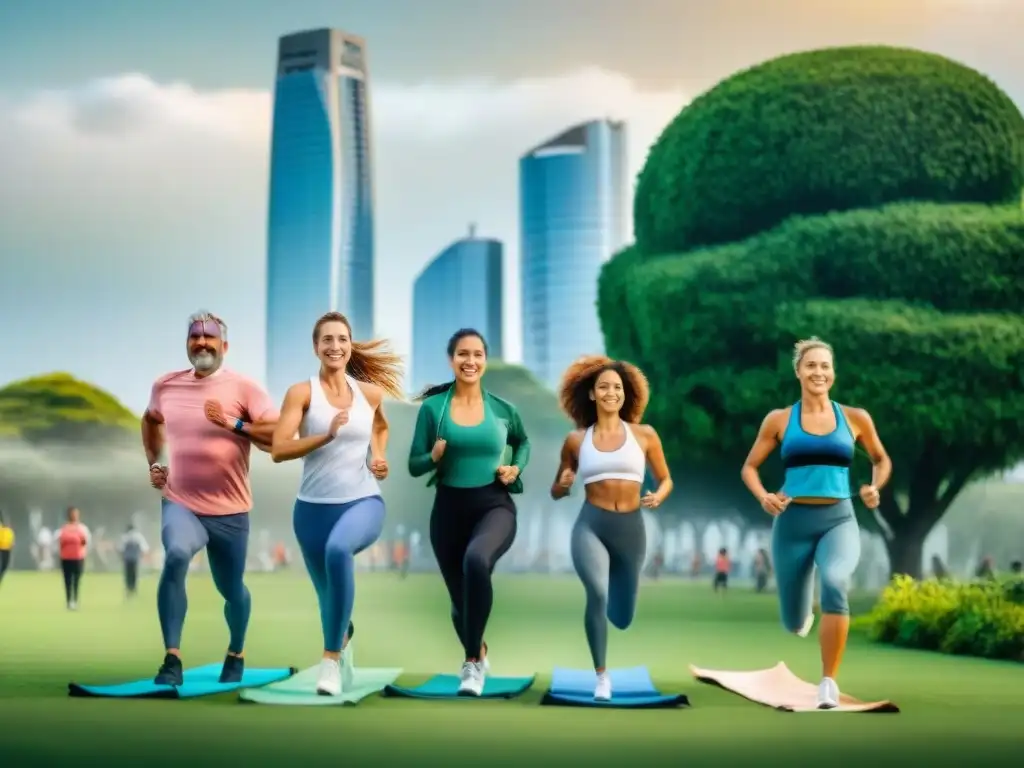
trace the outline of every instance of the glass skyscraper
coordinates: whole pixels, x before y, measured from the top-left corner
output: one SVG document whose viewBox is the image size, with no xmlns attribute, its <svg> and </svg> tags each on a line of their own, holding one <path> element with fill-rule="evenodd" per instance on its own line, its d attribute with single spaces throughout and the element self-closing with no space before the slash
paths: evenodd
<svg viewBox="0 0 1024 768">
<path fill-rule="evenodd" d="M 316 369 L 311 334 L 314 321 L 326 311 L 340 311 L 348 317 L 356 339 L 373 336 L 374 304 L 374 208 L 366 50 L 364 40 L 337 30 L 321 29 L 284 36 L 279 40 L 272 129 L 267 240 L 266 364 L 268 389 L 275 398 L 282 397 L 288 386 L 310 376 Z"/>
<path fill-rule="evenodd" d="M 582 354 L 602 354 L 605 346 L 597 314 L 597 281 L 603 263 L 627 242 L 627 201 L 625 124 L 603 119 L 575 126 L 526 153 L 520 160 L 520 174 L 522 338 L 524 365 L 547 385 L 555 389 L 565 368 Z"/>
<path fill-rule="evenodd" d="M 413 336 L 411 390 L 418 391 L 430 384 L 441 383 L 453 379 L 446 352 L 447 341 L 455 331 L 464 327 L 472 327 L 482 333 L 487 341 L 490 358 L 501 358 L 503 354 L 503 247 L 500 241 L 476 237 L 472 226 L 468 236 L 453 243 L 427 264 L 415 280 L 413 291 Z"/>
</svg>

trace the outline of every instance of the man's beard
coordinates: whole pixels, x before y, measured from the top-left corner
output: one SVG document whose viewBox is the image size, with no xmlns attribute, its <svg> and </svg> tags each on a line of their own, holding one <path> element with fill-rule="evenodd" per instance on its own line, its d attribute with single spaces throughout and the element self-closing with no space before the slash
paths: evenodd
<svg viewBox="0 0 1024 768">
<path fill-rule="evenodd" d="M 212 372 L 218 368 L 222 360 L 222 356 L 206 350 L 195 353 L 189 353 L 189 359 L 196 370 L 205 373 Z"/>
</svg>

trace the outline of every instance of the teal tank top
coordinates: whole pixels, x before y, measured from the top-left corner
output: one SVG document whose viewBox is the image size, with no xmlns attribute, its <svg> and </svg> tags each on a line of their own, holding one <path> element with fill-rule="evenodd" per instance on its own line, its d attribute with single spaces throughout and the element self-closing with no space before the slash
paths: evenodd
<svg viewBox="0 0 1024 768">
<path fill-rule="evenodd" d="M 470 428 L 456 424 L 446 412 L 442 417 L 442 425 L 438 436 L 446 440 L 445 452 L 442 457 L 440 482 L 446 486 L 460 488 L 477 488 L 493 484 L 497 480 L 496 470 L 502 463 L 508 440 L 508 424 L 495 415 L 489 405 L 485 401 L 483 422 Z"/>
<path fill-rule="evenodd" d="M 786 472 L 782 492 L 790 498 L 813 497 L 839 499 L 851 499 L 850 468 L 853 460 L 855 443 L 853 435 L 840 406 L 836 402 L 831 403 L 836 419 L 836 430 L 826 435 L 815 435 L 805 432 L 801 425 L 801 403 L 797 402 L 792 408 L 781 446 L 781 457 Z"/>
</svg>

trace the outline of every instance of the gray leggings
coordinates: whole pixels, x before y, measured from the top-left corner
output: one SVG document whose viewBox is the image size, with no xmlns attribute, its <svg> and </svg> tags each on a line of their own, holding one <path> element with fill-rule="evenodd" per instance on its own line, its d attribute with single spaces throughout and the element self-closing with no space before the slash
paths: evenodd
<svg viewBox="0 0 1024 768">
<path fill-rule="evenodd" d="M 571 539 L 571 554 L 574 566 L 583 584 L 586 593 L 585 630 L 595 669 L 605 669 L 607 645 L 607 620 L 620 629 L 626 629 L 632 622 L 636 608 L 641 571 L 646 555 L 646 532 L 641 512 L 611 512 L 584 502 L 573 529 Z"/>
</svg>

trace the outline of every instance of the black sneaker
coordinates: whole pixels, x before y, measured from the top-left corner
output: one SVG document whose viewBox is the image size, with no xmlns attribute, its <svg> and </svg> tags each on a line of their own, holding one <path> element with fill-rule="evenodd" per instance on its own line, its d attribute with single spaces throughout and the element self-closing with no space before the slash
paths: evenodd
<svg viewBox="0 0 1024 768">
<path fill-rule="evenodd" d="M 244 658 L 228 654 L 225 658 L 221 673 L 219 679 L 219 683 L 241 683 L 245 665 Z"/>
<path fill-rule="evenodd" d="M 166 654 L 163 662 L 154 679 L 154 683 L 158 685 L 181 686 L 183 683 L 183 672 L 181 660 L 179 657 L 173 654 Z"/>
</svg>

